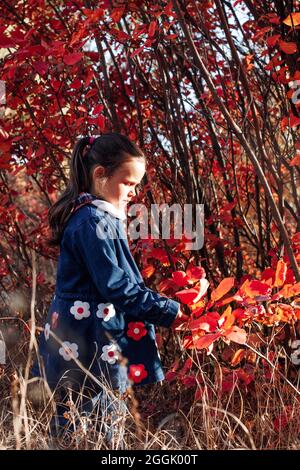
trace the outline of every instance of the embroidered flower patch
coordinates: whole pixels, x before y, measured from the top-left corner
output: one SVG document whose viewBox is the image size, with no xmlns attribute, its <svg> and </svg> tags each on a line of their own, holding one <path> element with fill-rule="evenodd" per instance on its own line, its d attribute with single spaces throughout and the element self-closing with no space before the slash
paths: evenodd
<svg viewBox="0 0 300 470">
<path fill-rule="evenodd" d="M 78 345 L 75 343 L 70 343 L 69 341 L 65 341 L 62 346 L 59 350 L 59 354 L 65 359 L 63 360 L 69 361 L 75 358 L 75 359 L 78 358 L 79 355 L 78 350 Z"/>
<path fill-rule="evenodd" d="M 110 303 L 102 303 L 98 304 L 98 309 L 96 313 L 96 316 L 101 319 L 102 319 L 106 322 L 116 315 L 116 313 L 114 305 Z"/>
<path fill-rule="evenodd" d="M 145 327 L 144 323 L 140 322 L 130 322 L 128 325 L 128 329 L 127 333 L 128 337 L 129 337 L 137 341 L 141 340 L 147 333 L 147 329 Z"/>
<path fill-rule="evenodd" d="M 78 300 L 79 301 L 75 301 L 73 305 L 70 309 L 70 313 L 73 315 L 76 320 L 81 320 L 90 316 L 91 314 L 90 310 L 90 306 L 88 302 L 82 302 Z"/>
</svg>

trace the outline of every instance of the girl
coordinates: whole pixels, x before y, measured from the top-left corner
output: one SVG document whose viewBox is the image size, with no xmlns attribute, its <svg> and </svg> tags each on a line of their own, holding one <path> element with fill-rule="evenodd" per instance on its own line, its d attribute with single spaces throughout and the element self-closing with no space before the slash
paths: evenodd
<svg viewBox="0 0 300 470">
<path fill-rule="evenodd" d="M 177 302 L 160 295 L 146 287 L 139 270 L 130 251 L 124 227 L 126 205 L 134 195 L 134 189 L 141 181 L 145 172 L 145 157 L 141 150 L 125 136 L 117 133 L 107 133 L 96 138 L 83 137 L 77 143 L 71 156 L 69 182 L 65 191 L 49 211 L 49 221 L 53 236 L 48 245 L 60 245 L 55 294 L 51 304 L 39 347 L 39 357 L 33 368 L 33 376 L 44 376 L 52 390 L 60 390 L 59 399 L 65 404 L 66 389 L 84 398 L 81 410 L 89 410 L 101 398 L 101 409 L 103 414 L 103 392 L 107 386 L 120 394 L 124 393 L 128 385 L 143 385 L 163 380 L 164 376 L 155 338 L 155 326 L 175 327 L 186 319 Z M 59 426 L 64 426 L 67 420 L 62 403 L 57 413 Z"/>
</svg>

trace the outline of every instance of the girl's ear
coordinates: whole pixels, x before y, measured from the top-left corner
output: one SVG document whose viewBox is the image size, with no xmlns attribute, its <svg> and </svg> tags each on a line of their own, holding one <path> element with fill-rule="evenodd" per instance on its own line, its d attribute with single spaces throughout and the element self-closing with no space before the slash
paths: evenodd
<svg viewBox="0 0 300 470">
<path fill-rule="evenodd" d="M 99 166 L 95 167 L 92 173 L 92 177 L 94 181 L 96 178 L 100 178 L 104 176 L 105 175 L 105 171 L 104 167 L 101 166 L 101 165 L 97 165 Z"/>
</svg>

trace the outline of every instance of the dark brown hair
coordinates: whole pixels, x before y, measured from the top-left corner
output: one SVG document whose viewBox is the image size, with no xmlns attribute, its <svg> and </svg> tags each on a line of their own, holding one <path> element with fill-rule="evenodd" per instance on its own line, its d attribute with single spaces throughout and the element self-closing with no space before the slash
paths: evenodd
<svg viewBox="0 0 300 470">
<path fill-rule="evenodd" d="M 49 225 L 52 231 L 52 237 L 46 241 L 49 246 L 55 246 L 60 244 L 61 238 L 75 201 L 78 195 L 82 192 L 89 192 L 92 185 L 92 171 L 98 164 L 104 167 L 106 177 L 112 176 L 117 169 L 130 157 L 145 157 L 141 149 L 126 136 L 118 133 L 110 132 L 97 137 L 91 142 L 90 137 L 80 138 L 75 145 L 71 158 L 69 180 L 65 190 L 49 210 L 48 215 Z"/>
</svg>

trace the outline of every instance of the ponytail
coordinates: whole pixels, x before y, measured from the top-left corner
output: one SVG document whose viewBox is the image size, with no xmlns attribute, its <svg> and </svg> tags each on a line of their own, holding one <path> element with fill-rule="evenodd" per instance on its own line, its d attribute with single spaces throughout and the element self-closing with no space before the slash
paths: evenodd
<svg viewBox="0 0 300 470">
<path fill-rule="evenodd" d="M 54 246 L 59 245 L 62 233 L 62 227 L 64 227 L 71 213 L 75 201 L 80 192 L 85 190 L 88 186 L 88 176 L 86 167 L 83 160 L 86 155 L 87 146 L 89 145 L 89 137 L 84 137 L 79 139 L 75 145 L 71 158 L 70 167 L 69 181 L 65 190 L 60 197 L 49 210 L 48 215 L 49 224 L 52 231 L 52 238 L 46 241 L 48 246 Z"/>
</svg>

